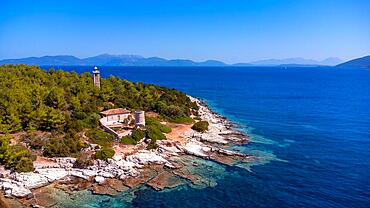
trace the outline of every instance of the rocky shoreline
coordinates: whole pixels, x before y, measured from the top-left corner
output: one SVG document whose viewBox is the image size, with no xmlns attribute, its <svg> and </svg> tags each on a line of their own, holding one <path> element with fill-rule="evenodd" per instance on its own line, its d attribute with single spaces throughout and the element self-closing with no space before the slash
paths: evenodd
<svg viewBox="0 0 370 208">
<path fill-rule="evenodd" d="M 225 149 L 229 144 L 239 144 L 248 142 L 249 138 L 242 133 L 234 129 L 234 125 L 224 117 L 214 112 L 202 101 L 191 96 L 190 99 L 198 104 L 199 108 L 199 116 L 201 119 L 209 122 L 209 130 L 204 133 L 199 133 L 191 130 L 181 133 L 185 141 L 181 143 L 177 141 L 165 140 L 161 141 L 157 141 L 158 147 L 156 150 L 142 150 L 130 155 L 121 155 L 117 154 L 111 159 L 107 161 L 95 160 L 93 165 L 84 169 L 74 168 L 75 158 L 56 158 L 52 159 L 53 163 L 49 164 L 35 164 L 35 171 L 31 173 L 11 173 L 5 170 L 0 176 L 0 188 L 6 198 L 14 198 L 20 200 L 24 206 L 51 206 L 43 200 L 35 200 L 38 196 L 38 192 L 43 192 L 45 188 L 56 183 L 56 188 L 73 191 L 76 187 L 76 183 L 71 183 L 66 185 L 65 181 L 72 181 L 77 178 L 79 184 L 82 180 L 86 182 L 85 186 L 77 187 L 77 189 L 88 189 L 97 194 L 102 194 L 113 195 L 137 186 L 144 183 L 156 190 L 162 190 L 166 188 L 172 188 L 181 185 L 186 181 L 190 181 L 194 184 L 202 183 L 203 179 L 200 176 L 190 173 L 187 167 L 187 163 L 182 162 L 182 158 L 189 156 L 215 161 L 226 165 L 230 165 L 241 161 L 248 162 L 253 160 L 253 157 L 237 152 L 232 151 Z"/>
</svg>

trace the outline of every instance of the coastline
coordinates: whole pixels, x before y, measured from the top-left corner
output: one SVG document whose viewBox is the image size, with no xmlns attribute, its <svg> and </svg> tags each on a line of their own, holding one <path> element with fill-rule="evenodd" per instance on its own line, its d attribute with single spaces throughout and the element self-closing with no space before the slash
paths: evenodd
<svg viewBox="0 0 370 208">
<path fill-rule="evenodd" d="M 196 185 L 210 185 L 200 176 L 189 172 L 189 166 L 195 165 L 185 159 L 189 156 L 217 162 L 226 165 L 232 165 L 239 161 L 249 162 L 255 159 L 253 157 L 237 152 L 232 151 L 225 149 L 228 145 L 248 143 L 249 139 L 247 135 L 235 129 L 235 125 L 225 117 L 212 111 L 205 102 L 199 99 L 188 96 L 199 105 L 199 116 L 201 119 L 209 122 L 209 130 L 204 133 L 198 133 L 191 129 L 187 129 L 181 133 L 182 141 L 169 139 L 157 142 L 159 147 L 155 150 L 140 150 L 130 155 L 117 154 L 106 162 L 99 160 L 94 160 L 94 165 L 84 169 L 73 168 L 73 163 L 77 160 L 74 158 L 54 158 L 52 164 L 35 164 L 35 171 L 31 173 L 7 173 L 1 175 L 0 182 L 0 186 L 5 196 L 12 201 L 19 201 L 28 206 L 34 206 L 36 205 L 46 207 L 50 206 L 50 199 L 45 194 L 49 188 L 55 188 L 60 189 L 66 192 L 77 190 L 89 189 L 95 194 L 114 195 L 136 187 L 142 184 L 146 184 L 156 190 L 163 190 L 167 188 L 172 188 L 184 184 L 184 180 Z"/>
</svg>

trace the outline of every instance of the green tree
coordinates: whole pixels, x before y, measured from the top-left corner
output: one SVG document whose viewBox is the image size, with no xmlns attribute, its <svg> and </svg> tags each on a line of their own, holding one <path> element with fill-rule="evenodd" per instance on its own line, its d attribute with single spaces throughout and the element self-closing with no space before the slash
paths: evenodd
<svg viewBox="0 0 370 208">
<path fill-rule="evenodd" d="M 103 160 L 107 160 L 113 157 L 115 153 L 116 152 L 112 149 L 108 147 L 103 147 L 102 149 L 95 153 L 95 158 L 98 159 Z"/>
<path fill-rule="evenodd" d="M 47 130 L 59 130 L 63 128 L 66 122 L 65 120 L 65 116 L 63 112 L 57 109 L 52 108 L 48 108 L 46 115 L 43 118 L 43 128 Z"/>
<path fill-rule="evenodd" d="M 64 91 L 62 88 L 54 87 L 50 90 L 50 91 L 48 95 L 46 96 L 45 100 L 45 104 L 51 107 L 58 109 L 63 109 L 66 107 L 67 103 L 64 96 Z"/>
<path fill-rule="evenodd" d="M 0 136 L 0 164 L 4 165 L 5 167 L 6 168 L 14 170 L 18 172 L 26 172 L 33 171 L 33 162 L 36 158 L 35 156 L 30 153 L 26 147 L 19 145 L 14 146 L 10 145 L 10 137 L 8 136 Z"/>
</svg>

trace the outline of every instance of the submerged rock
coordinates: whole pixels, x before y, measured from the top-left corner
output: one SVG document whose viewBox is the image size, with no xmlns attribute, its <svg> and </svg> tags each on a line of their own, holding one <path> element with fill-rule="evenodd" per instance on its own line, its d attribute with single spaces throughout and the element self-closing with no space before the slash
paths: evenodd
<svg viewBox="0 0 370 208">
<path fill-rule="evenodd" d="M 113 196 L 118 195 L 118 192 L 112 188 L 107 186 L 101 185 L 94 185 L 92 189 L 92 191 L 94 194 L 107 195 Z"/>
<path fill-rule="evenodd" d="M 123 184 L 131 188 L 133 188 L 141 184 L 143 184 L 147 182 L 151 179 L 158 175 L 158 171 L 154 169 L 156 168 L 155 167 L 151 167 L 149 168 L 144 168 L 142 172 L 141 171 L 139 176 L 133 178 L 133 177 L 123 180 Z"/>
<path fill-rule="evenodd" d="M 149 186 L 156 190 L 162 190 L 166 188 L 172 188 L 185 184 L 185 181 L 175 175 L 174 174 L 167 171 L 163 171 L 154 178 L 147 183 Z"/>
<path fill-rule="evenodd" d="M 124 192 L 130 189 L 128 188 L 130 187 L 125 186 L 122 180 L 114 179 L 106 179 L 105 184 L 105 185 L 110 187 L 118 192 Z"/>
</svg>

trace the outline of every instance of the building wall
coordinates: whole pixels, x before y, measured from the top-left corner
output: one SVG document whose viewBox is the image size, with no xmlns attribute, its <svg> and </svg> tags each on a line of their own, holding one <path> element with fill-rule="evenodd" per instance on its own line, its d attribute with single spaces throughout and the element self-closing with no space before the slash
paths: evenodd
<svg viewBox="0 0 370 208">
<path fill-rule="evenodd" d="M 111 121 L 122 122 L 125 120 L 123 119 L 127 119 L 129 115 L 130 114 L 119 114 L 117 115 L 113 115 L 106 117 L 107 121 Z"/>
<path fill-rule="evenodd" d="M 120 138 L 120 135 L 112 129 L 107 126 L 106 126 L 102 124 L 103 125 L 101 125 L 104 130 L 109 133 L 114 135 L 116 138 Z"/>
</svg>

